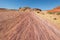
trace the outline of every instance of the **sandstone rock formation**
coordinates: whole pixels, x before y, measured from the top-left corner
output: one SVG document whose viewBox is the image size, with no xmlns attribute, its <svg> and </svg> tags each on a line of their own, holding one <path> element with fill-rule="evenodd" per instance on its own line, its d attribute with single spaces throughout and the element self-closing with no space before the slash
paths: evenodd
<svg viewBox="0 0 60 40">
<path fill-rule="evenodd" d="M 57 7 L 51 10 L 48 10 L 48 12 L 60 12 L 60 6 Z"/>
</svg>

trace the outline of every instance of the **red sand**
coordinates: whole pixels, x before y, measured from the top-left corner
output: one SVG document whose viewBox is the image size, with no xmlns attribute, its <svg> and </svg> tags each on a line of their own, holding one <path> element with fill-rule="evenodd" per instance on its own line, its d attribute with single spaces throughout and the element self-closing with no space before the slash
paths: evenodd
<svg viewBox="0 0 60 40">
<path fill-rule="evenodd" d="M 35 13 L 32 13 L 32 12 L 25 12 L 25 13 L 22 13 L 22 12 L 21 13 L 20 12 L 15 12 L 14 14 L 12 13 L 11 15 L 9 12 L 2 14 L 0 13 L 0 15 L 4 15 L 5 14 L 5 16 L 0 16 L 0 18 L 1 20 L 0 20 L 0 40 L 60 40 L 60 35 L 59 32 L 57 32 L 58 30 L 56 30 L 56 28 L 53 27 L 53 25 L 45 21 L 43 19 L 40 19 Z M 5 16 L 8 16 L 6 15 L 8 13 L 8 14 L 10 14 L 10 16 L 9 17 L 5 17 Z M 17 13 L 17 15 L 15 15 L 15 13 Z M 3 19 L 2 17 L 4 17 Z M 4 19 L 4 18 L 6 18 Z M 14 15 L 15 15 L 15 16 Z"/>
</svg>

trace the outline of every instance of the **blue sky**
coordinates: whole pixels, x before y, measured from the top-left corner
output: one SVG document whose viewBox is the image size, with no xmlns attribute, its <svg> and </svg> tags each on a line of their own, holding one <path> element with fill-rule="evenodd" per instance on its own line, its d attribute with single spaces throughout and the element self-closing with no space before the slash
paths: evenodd
<svg viewBox="0 0 60 40">
<path fill-rule="evenodd" d="M 19 7 L 23 7 L 28 6 L 32 8 L 39 8 L 43 10 L 49 10 L 58 6 L 60 6 L 60 0 L 0 0 L 0 8 L 4 8 L 13 9 L 18 9 Z"/>
</svg>

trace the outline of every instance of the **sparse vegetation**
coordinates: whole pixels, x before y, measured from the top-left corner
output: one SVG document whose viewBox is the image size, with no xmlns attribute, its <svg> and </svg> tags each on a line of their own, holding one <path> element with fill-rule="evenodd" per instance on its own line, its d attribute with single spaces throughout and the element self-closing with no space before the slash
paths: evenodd
<svg viewBox="0 0 60 40">
<path fill-rule="evenodd" d="M 54 14 L 52 12 L 48 12 L 50 14 Z"/>
<path fill-rule="evenodd" d="M 54 20 L 57 20 L 57 18 L 54 18 Z"/>
<path fill-rule="evenodd" d="M 57 15 L 60 15 L 60 12 L 58 12 Z"/>
<path fill-rule="evenodd" d="M 43 11 L 41 9 L 35 8 L 32 10 L 36 10 Z"/>
<path fill-rule="evenodd" d="M 41 12 L 36 12 L 39 13 Z"/>
</svg>

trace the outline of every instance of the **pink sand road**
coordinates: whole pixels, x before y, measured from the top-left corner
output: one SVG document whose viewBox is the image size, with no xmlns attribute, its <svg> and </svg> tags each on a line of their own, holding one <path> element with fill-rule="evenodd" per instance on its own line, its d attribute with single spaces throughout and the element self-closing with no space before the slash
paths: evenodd
<svg viewBox="0 0 60 40">
<path fill-rule="evenodd" d="M 35 13 L 32 12 L 17 12 L 18 16 L 15 15 L 15 16 L 13 16 L 14 14 L 12 14 L 13 17 L 11 18 L 11 16 L 8 17 L 8 18 L 5 17 L 5 20 L 3 19 L 3 21 L 2 21 L 2 17 L 4 17 L 4 16 L 2 16 L 2 17 L 0 16 L 0 19 L 1 19 L 0 21 L 0 40 L 60 40 L 60 33 L 59 33 L 59 30 L 57 30 L 53 24 L 47 22 L 47 21 L 43 20 L 44 19 L 37 16 Z M 8 16 L 6 14 L 4 14 L 5 16 Z M 11 14 L 9 12 L 6 13 Z M 0 14 L 0 15 L 3 15 L 3 14 Z M 16 16 L 16 17 L 15 16 Z M 9 19 L 10 18 L 10 19 Z"/>
</svg>

